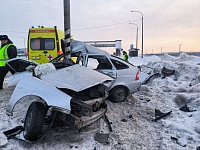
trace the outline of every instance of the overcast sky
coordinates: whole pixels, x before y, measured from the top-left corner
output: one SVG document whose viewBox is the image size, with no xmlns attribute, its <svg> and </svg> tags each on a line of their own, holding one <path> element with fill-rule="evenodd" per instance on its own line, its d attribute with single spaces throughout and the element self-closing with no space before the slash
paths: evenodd
<svg viewBox="0 0 200 150">
<path fill-rule="evenodd" d="M 130 47 L 130 43 L 136 45 L 136 34 L 137 24 L 139 28 L 138 46 L 141 50 L 141 14 L 137 12 L 130 12 L 133 11 L 139 11 L 143 13 L 144 23 L 144 53 L 161 52 L 161 46 L 163 52 L 174 51 L 178 51 L 180 45 L 181 51 L 200 51 L 200 8 L 199 10 L 200 0 L 191 0 L 193 1 L 185 0 L 71 0 L 71 32 L 74 39 L 83 41 L 100 40 L 113 40 L 122 39 L 122 48 L 127 51 Z M 31 26 L 43 25 L 45 27 L 49 27 L 58 26 L 59 29 L 64 29 L 64 21 L 63 0 L 1 0 L 1 13 L 0 34 L 7 34 L 19 48 L 26 46 L 28 31 Z M 128 24 L 132 22 L 133 24 Z"/>
</svg>

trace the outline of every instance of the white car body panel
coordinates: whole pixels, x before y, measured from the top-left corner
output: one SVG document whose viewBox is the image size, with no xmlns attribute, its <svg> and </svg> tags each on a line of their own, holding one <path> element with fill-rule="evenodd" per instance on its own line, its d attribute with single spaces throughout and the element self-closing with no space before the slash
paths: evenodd
<svg viewBox="0 0 200 150">
<path fill-rule="evenodd" d="M 142 72 L 140 72 L 139 77 L 142 84 L 150 75 L 146 73 Z"/>
<path fill-rule="evenodd" d="M 55 106 L 66 110 L 70 113 L 71 108 L 70 107 L 70 101 L 72 97 L 66 94 L 58 89 L 54 86 L 46 82 L 34 77 L 25 77 L 24 79 L 19 81 L 9 101 L 7 108 L 7 113 L 8 115 L 12 115 L 12 112 L 15 105 L 22 97 L 30 95 L 34 95 L 40 97 L 44 100 L 45 100 L 48 106 Z"/>
<path fill-rule="evenodd" d="M 135 81 L 135 73 L 136 75 L 135 69 L 124 69 L 120 70 L 117 70 L 117 77 L 115 81 L 111 87 L 109 88 L 111 89 L 119 85 L 122 85 L 128 88 L 130 93 L 132 94 L 138 91 L 140 86 L 141 86 L 141 82 L 138 80 L 139 81 Z"/>
<path fill-rule="evenodd" d="M 28 71 L 23 71 L 25 72 L 16 73 L 13 75 L 9 77 L 8 87 L 15 87 L 21 79 L 24 79 L 26 77 L 32 77 L 32 73 Z"/>
</svg>

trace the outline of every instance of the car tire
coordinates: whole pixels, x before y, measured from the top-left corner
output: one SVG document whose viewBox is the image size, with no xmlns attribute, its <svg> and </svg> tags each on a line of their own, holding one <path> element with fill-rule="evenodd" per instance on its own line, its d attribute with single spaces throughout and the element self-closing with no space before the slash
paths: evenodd
<svg viewBox="0 0 200 150">
<path fill-rule="evenodd" d="M 25 119 L 24 126 L 24 137 L 25 139 L 30 141 L 34 141 L 38 139 L 39 135 L 41 135 L 45 117 L 47 112 L 46 109 L 45 105 L 41 102 L 32 102 L 28 109 Z"/>
<path fill-rule="evenodd" d="M 109 95 L 108 99 L 113 102 L 117 103 L 120 102 L 125 101 L 128 95 L 128 89 L 126 87 L 122 86 L 116 86 L 118 87 L 114 87 L 109 93 Z"/>
</svg>

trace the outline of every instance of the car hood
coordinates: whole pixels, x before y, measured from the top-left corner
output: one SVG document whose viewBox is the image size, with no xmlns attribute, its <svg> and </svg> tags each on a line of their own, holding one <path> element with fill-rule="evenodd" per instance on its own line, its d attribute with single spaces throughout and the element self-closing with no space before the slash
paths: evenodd
<svg viewBox="0 0 200 150">
<path fill-rule="evenodd" d="M 78 92 L 96 85 L 98 84 L 102 84 L 103 82 L 108 81 L 114 80 L 114 79 L 108 76 L 91 69 L 83 66 L 78 65 L 74 65 L 69 67 L 68 67 L 55 71 L 52 72 L 41 76 L 41 79 L 53 85 L 58 88 L 63 88 L 70 89 L 74 91 Z"/>
</svg>

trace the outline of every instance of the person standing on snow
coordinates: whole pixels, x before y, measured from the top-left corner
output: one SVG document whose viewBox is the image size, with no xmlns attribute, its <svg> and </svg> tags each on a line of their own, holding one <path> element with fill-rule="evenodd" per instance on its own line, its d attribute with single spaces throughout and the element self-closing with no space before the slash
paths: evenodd
<svg viewBox="0 0 200 150">
<path fill-rule="evenodd" d="M 17 56 L 17 49 L 15 45 L 13 43 L 8 37 L 7 35 L 0 35 L 1 46 L 0 49 L 0 90 L 4 89 L 3 88 L 3 85 L 4 79 L 6 75 L 9 71 L 11 71 L 11 73 L 13 73 L 11 69 L 6 65 L 6 61 L 10 59 L 18 57 Z"/>
<path fill-rule="evenodd" d="M 123 59 L 128 62 L 128 56 L 126 52 L 124 50 L 123 52 Z"/>
</svg>

